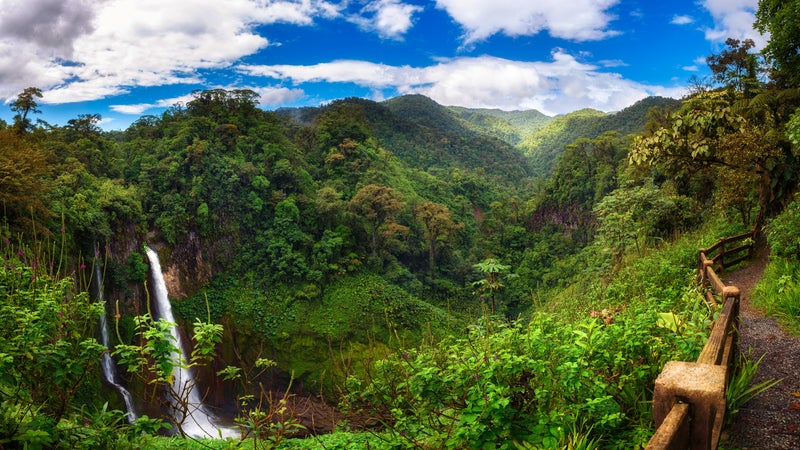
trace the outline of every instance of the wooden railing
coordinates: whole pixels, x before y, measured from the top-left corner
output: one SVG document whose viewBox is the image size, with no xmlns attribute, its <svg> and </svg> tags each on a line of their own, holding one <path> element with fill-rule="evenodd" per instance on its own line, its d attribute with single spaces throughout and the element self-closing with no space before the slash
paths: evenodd
<svg viewBox="0 0 800 450">
<path fill-rule="evenodd" d="M 717 448 L 722 429 L 726 405 L 726 391 L 735 359 L 739 312 L 740 291 L 736 286 L 725 286 L 717 273 L 753 256 L 755 231 L 733 237 L 721 239 L 711 247 L 699 250 L 698 280 L 704 288 L 704 295 L 707 303 L 715 305 L 721 303 L 722 307 L 708 340 L 696 362 L 669 361 L 655 382 L 653 401 L 654 420 L 657 430 L 646 446 L 648 450 L 698 449 L 707 450 Z"/>
</svg>

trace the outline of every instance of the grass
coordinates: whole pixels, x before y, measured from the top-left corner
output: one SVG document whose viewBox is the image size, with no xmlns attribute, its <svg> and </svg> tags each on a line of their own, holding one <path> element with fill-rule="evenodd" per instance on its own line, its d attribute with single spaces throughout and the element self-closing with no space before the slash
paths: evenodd
<svg viewBox="0 0 800 450">
<path fill-rule="evenodd" d="M 785 258 L 773 258 L 767 266 L 762 278 L 754 288 L 751 301 L 753 305 L 764 310 L 767 315 L 775 317 L 783 324 L 787 331 L 794 335 L 800 335 L 800 263 Z"/>
</svg>

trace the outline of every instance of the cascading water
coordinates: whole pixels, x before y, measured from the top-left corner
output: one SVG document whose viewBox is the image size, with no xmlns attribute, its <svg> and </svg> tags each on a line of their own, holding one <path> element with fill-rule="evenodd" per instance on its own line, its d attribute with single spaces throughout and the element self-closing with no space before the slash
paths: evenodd
<svg viewBox="0 0 800 450">
<path fill-rule="evenodd" d="M 133 423 L 137 417 L 137 415 L 131 394 L 120 382 L 117 377 L 117 373 L 115 364 L 110 355 L 109 338 L 109 329 L 106 314 L 100 315 L 101 344 L 105 346 L 109 351 L 104 353 L 101 360 L 101 366 L 104 377 L 107 383 L 113 387 L 122 397 L 125 404 L 126 412 L 126 417 L 129 423 Z M 100 264 L 96 262 L 95 267 L 96 301 L 100 302 L 104 301 L 103 286 L 103 280 L 100 268 Z"/>
<path fill-rule="evenodd" d="M 181 364 L 176 364 L 173 370 L 173 388 L 174 392 L 184 395 L 187 401 L 187 415 L 182 425 L 183 430 L 187 435 L 198 438 L 203 437 L 235 437 L 239 435 L 238 431 L 229 427 L 222 427 L 214 423 L 214 417 L 210 414 L 202 403 L 200 393 L 192 373 Z M 163 319 L 171 323 L 176 324 L 172 311 L 165 282 L 162 273 L 158 256 L 156 252 L 148 247 L 144 247 L 150 264 L 153 279 L 156 311 L 154 319 Z M 185 362 L 184 351 L 180 335 L 176 326 L 171 326 L 170 331 L 176 346 L 180 353 L 173 355 L 174 360 Z M 180 422 L 181 418 L 179 415 L 175 418 Z"/>
</svg>

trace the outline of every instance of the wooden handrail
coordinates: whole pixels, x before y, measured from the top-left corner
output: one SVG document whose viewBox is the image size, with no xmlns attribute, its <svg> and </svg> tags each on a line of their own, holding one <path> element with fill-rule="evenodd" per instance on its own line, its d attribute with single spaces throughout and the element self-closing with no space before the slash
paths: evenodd
<svg viewBox="0 0 800 450">
<path fill-rule="evenodd" d="M 736 351 L 736 336 L 738 328 L 740 291 L 736 286 L 726 286 L 716 272 L 715 266 L 722 270 L 752 256 L 756 230 L 736 236 L 722 239 L 711 247 L 699 250 L 698 282 L 706 289 L 704 297 L 708 303 L 718 303 L 715 296 L 719 296 L 722 308 L 709 337 L 696 362 L 688 363 L 673 361 L 668 363 L 656 381 L 653 400 L 653 407 L 657 430 L 646 446 L 647 450 L 699 449 L 706 450 L 717 449 L 725 412 L 725 396 Z M 733 249 L 727 250 L 725 245 L 745 241 Z M 736 256 L 731 260 L 725 261 L 731 254 Z M 715 251 L 715 256 L 708 258 Z"/>
<path fill-rule="evenodd" d="M 689 440 L 689 431 L 691 416 L 690 405 L 683 403 L 676 403 L 662 424 L 653 436 L 648 444 L 648 448 L 652 447 L 669 450 L 678 450 L 687 448 Z"/>
<path fill-rule="evenodd" d="M 753 243 L 755 240 L 757 229 L 735 236 L 726 238 L 722 238 L 710 247 L 705 249 L 700 249 L 701 257 L 701 262 L 703 257 L 708 261 L 712 261 L 713 267 L 717 270 L 721 271 L 738 263 L 751 258 L 753 250 Z M 728 244 L 742 242 L 742 244 L 732 248 L 727 248 Z"/>
</svg>

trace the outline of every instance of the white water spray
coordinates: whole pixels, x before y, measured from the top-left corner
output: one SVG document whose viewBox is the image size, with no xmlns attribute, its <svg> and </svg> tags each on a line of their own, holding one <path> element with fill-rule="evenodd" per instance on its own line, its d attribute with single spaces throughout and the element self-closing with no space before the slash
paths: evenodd
<svg viewBox="0 0 800 450">
<path fill-rule="evenodd" d="M 192 373 L 182 365 L 186 361 L 181 337 L 176 326 L 171 326 L 170 331 L 176 346 L 180 353 L 172 356 L 177 361 L 181 361 L 181 364 L 176 364 L 173 370 L 173 391 L 187 398 L 187 415 L 182 425 L 184 432 L 191 437 L 199 438 L 206 437 L 216 438 L 239 437 L 238 431 L 229 427 L 222 427 L 214 423 L 214 417 L 202 403 L 200 393 Z M 158 256 L 156 252 L 148 247 L 145 247 L 153 278 L 156 310 L 154 314 L 154 319 L 163 319 L 171 323 L 176 324 L 172 311 Z M 180 412 L 174 412 L 177 421 L 181 420 Z"/>
<path fill-rule="evenodd" d="M 100 315 L 101 343 L 109 350 L 102 355 L 101 366 L 104 378 L 108 384 L 112 386 L 122 397 L 125 404 L 126 413 L 126 417 L 129 423 L 133 423 L 138 416 L 137 415 L 131 394 L 118 380 L 116 366 L 110 355 L 109 338 L 109 328 L 106 313 Z M 100 268 L 100 263 L 95 264 L 96 301 L 100 302 L 104 301 L 104 292 L 102 274 Z"/>
</svg>

